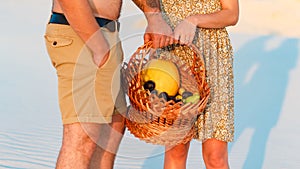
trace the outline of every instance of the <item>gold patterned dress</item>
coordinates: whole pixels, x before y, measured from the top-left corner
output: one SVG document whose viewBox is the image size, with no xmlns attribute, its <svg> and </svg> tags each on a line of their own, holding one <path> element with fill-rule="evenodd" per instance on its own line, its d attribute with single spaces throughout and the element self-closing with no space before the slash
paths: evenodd
<svg viewBox="0 0 300 169">
<path fill-rule="evenodd" d="M 222 141 L 229 142 L 233 141 L 234 127 L 234 99 L 233 64 L 233 52 L 228 34 L 225 28 L 217 29 L 197 28 L 196 34 L 193 42 L 199 49 L 204 57 L 206 69 L 207 81 L 211 91 L 211 94 L 205 111 L 203 115 L 200 115 L 196 123 L 197 132 L 196 139 L 203 141 L 207 139 L 214 138 Z M 201 14 L 212 13 L 221 10 L 221 5 L 220 0 L 161 0 L 161 4 L 162 12 L 165 13 L 165 18 L 169 25 L 174 29 L 179 22 L 188 16 L 196 14 Z"/>
</svg>

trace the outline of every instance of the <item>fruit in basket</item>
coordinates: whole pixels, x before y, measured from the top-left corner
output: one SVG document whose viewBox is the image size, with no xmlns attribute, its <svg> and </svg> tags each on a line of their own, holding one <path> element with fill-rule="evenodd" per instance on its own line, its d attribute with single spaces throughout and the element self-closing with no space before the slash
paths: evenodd
<svg viewBox="0 0 300 169">
<path fill-rule="evenodd" d="M 158 91 L 154 89 L 154 90 L 151 91 L 151 94 L 158 95 Z"/>
<path fill-rule="evenodd" d="M 193 93 L 188 91 L 185 91 L 181 94 L 183 99 L 185 99 L 191 96 L 193 96 Z"/>
<path fill-rule="evenodd" d="M 182 96 L 180 95 L 176 95 L 175 98 L 175 100 L 179 101 L 177 100 L 182 100 Z"/>
<path fill-rule="evenodd" d="M 168 101 L 169 96 L 168 95 L 166 92 L 161 92 L 158 97 L 161 98 L 162 98 L 166 101 Z"/>
<path fill-rule="evenodd" d="M 181 102 L 182 101 L 182 97 L 179 95 L 175 95 L 177 96 L 169 96 L 168 101 L 172 100 L 176 103 Z"/>
<path fill-rule="evenodd" d="M 159 59 L 151 59 L 145 66 L 142 72 L 142 79 L 144 83 L 145 83 L 150 80 L 154 82 L 155 84 L 155 89 L 162 92 L 166 92 L 169 96 L 175 96 L 179 88 L 180 84 L 180 77 L 179 72 L 176 65 L 173 62 Z"/>
<path fill-rule="evenodd" d="M 146 81 L 143 85 L 144 89 L 151 91 L 150 92 L 154 90 L 155 88 L 155 83 L 151 80 Z"/>
<path fill-rule="evenodd" d="M 187 91 L 185 89 L 181 87 L 182 88 L 179 88 L 178 93 L 180 96 L 181 94 L 182 96 L 183 92 Z"/>
<path fill-rule="evenodd" d="M 188 97 L 184 99 L 183 100 L 184 103 L 197 103 L 200 99 L 200 95 L 199 94 L 195 94 L 193 95 Z"/>
</svg>

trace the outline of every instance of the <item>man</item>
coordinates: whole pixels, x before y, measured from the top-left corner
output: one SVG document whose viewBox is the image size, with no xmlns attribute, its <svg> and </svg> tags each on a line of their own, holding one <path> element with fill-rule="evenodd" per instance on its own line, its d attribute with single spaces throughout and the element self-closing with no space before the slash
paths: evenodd
<svg viewBox="0 0 300 169">
<path fill-rule="evenodd" d="M 61 149 L 58 158 L 56 166 L 57 169 L 64 168 L 80 169 L 93 168 L 109 169 L 113 168 L 114 159 L 124 132 L 124 117 L 119 113 L 124 113 L 126 109 L 125 97 L 120 87 L 120 65 L 123 59 L 123 55 L 118 36 L 119 24 L 116 20 L 119 18 L 122 1 L 118 0 L 78 0 L 74 1 L 64 0 L 54 0 L 50 20 L 46 30 L 45 39 L 47 49 L 53 65 L 56 69 L 58 78 L 58 88 L 60 108 L 62 116 L 63 128 L 63 137 Z"/>
</svg>

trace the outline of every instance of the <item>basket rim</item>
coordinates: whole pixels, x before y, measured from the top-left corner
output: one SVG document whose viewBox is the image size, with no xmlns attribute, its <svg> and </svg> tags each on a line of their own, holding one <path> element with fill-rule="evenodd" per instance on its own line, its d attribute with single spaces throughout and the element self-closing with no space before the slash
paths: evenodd
<svg viewBox="0 0 300 169">
<path fill-rule="evenodd" d="M 132 55 L 128 63 L 126 65 L 128 70 L 129 63 L 130 64 L 134 59 L 134 55 L 139 53 L 142 51 L 144 51 L 141 58 L 139 59 L 141 60 L 145 60 L 145 56 L 149 53 L 152 47 L 152 41 L 149 41 L 148 43 L 141 45 L 143 46 L 138 47 L 137 51 Z M 204 71 L 203 75 L 201 79 L 202 81 L 199 83 L 203 84 L 207 84 L 204 86 L 200 86 L 200 88 L 204 90 L 205 95 L 201 95 L 201 97 L 209 97 L 210 93 L 210 88 L 209 88 L 205 79 L 205 70 Z M 196 46 L 192 44 L 190 45 L 183 45 L 179 44 L 182 46 L 187 46 L 193 50 L 194 54 L 198 54 L 194 58 L 198 56 L 201 56 L 200 59 L 203 65 L 204 65 L 204 70 L 205 68 L 205 63 L 203 58 Z M 136 72 L 137 77 L 137 81 L 141 82 L 141 72 L 143 64 L 143 63 L 144 62 L 140 61 L 138 67 L 137 74 Z M 126 88 L 126 92 L 129 97 L 129 100 L 131 101 L 135 98 L 130 97 L 128 93 L 128 91 Z M 147 110 L 150 108 L 147 106 L 145 106 L 143 110 Z M 140 84 L 136 87 L 142 87 Z M 199 103 L 202 99 L 201 99 L 197 102 Z M 168 101 L 164 102 L 167 103 L 168 103 Z M 169 105 L 171 101 L 169 101 Z M 150 60 L 149 58 L 148 62 Z M 196 76 L 195 73 L 194 76 Z M 199 89 L 199 86 L 198 87 Z"/>
</svg>

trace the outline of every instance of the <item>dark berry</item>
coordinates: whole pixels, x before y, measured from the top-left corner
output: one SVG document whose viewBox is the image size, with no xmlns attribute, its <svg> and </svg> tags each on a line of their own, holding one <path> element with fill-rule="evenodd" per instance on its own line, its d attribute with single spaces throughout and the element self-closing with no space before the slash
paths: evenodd
<svg viewBox="0 0 300 169">
<path fill-rule="evenodd" d="M 154 90 L 151 91 L 151 94 L 158 95 L 158 91 L 154 89 Z"/>
<path fill-rule="evenodd" d="M 162 98 L 167 101 L 168 99 L 168 94 L 165 92 L 161 92 L 158 97 L 161 98 Z"/>
<path fill-rule="evenodd" d="M 150 81 L 145 82 L 143 86 L 144 88 L 145 89 L 150 91 L 150 92 L 154 90 L 155 88 L 155 83 L 153 81 L 149 80 Z"/>
<path fill-rule="evenodd" d="M 169 96 L 168 99 L 168 101 L 172 100 L 175 101 L 175 96 Z"/>
</svg>

